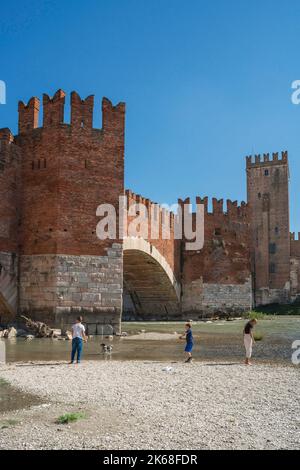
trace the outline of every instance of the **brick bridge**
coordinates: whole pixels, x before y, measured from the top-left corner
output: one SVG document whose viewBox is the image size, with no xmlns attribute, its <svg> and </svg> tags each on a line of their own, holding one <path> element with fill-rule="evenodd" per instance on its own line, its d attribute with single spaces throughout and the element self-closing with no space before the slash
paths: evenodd
<svg viewBox="0 0 300 470">
<path fill-rule="evenodd" d="M 202 250 L 186 251 L 186 240 L 174 240 L 174 214 L 158 206 L 159 238 L 141 236 L 100 240 L 97 236 L 98 217 L 96 211 L 99 204 L 112 204 L 119 217 L 119 195 L 127 195 L 127 210 L 134 204 L 143 203 L 150 211 L 153 202 L 124 189 L 124 155 L 125 103 L 115 106 L 105 97 L 102 102 L 102 129 L 93 129 L 94 97 L 90 96 L 83 101 L 75 91 L 71 95 L 69 124 L 64 121 L 66 94 L 59 89 L 53 97 L 43 96 L 43 117 L 40 116 L 40 100 L 34 97 L 26 104 L 19 102 L 18 133 L 14 136 L 8 128 L 0 129 L 0 196 L 2 201 L 0 211 L 0 302 L 1 322 L 10 320 L 23 313 L 57 326 L 70 324 L 80 312 L 89 324 L 112 324 L 115 330 L 119 331 L 122 314 L 124 319 L 175 319 L 200 318 L 214 314 L 238 314 L 252 307 L 252 282 L 250 260 L 250 217 L 248 204 L 228 201 L 225 209 L 222 200 L 213 199 L 211 208 L 207 198 L 197 198 L 196 202 L 205 206 L 205 242 Z M 164 238 L 165 220 L 169 221 L 170 239 Z M 178 204 L 190 203 L 188 199 Z"/>
</svg>

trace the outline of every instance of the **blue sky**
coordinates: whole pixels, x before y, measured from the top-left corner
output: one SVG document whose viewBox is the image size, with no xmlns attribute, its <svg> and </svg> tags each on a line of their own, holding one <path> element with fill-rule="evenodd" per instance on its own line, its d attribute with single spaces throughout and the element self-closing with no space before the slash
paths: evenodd
<svg viewBox="0 0 300 470">
<path fill-rule="evenodd" d="M 7 105 L 0 105 L 0 127 L 10 127 L 15 133 L 17 121 L 17 100 L 27 101 L 33 95 L 52 94 L 60 87 L 68 93 L 75 89 L 83 97 L 94 93 L 98 107 L 95 113 L 95 127 L 101 127 L 100 101 L 104 95 L 116 102 L 127 101 L 126 131 L 126 186 L 157 202 L 174 203 L 180 197 L 203 195 L 242 200 L 246 197 L 245 158 L 247 154 L 289 150 L 291 181 L 291 229 L 300 232 L 300 198 L 298 192 L 300 177 L 300 107 L 291 103 L 291 83 L 300 78 L 299 46 L 300 34 L 300 2 L 295 0 L 284 2 L 280 0 L 85 0 L 45 0 L 11 1 L 0 7 L 0 79 L 7 83 Z"/>
</svg>

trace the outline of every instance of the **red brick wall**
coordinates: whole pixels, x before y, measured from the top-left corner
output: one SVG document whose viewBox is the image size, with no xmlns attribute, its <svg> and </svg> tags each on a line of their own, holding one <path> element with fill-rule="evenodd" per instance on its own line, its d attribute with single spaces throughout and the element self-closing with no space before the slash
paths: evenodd
<svg viewBox="0 0 300 470">
<path fill-rule="evenodd" d="M 177 281 L 180 273 L 180 240 L 174 240 L 174 213 L 167 211 L 158 205 L 156 203 L 159 229 L 159 239 L 152 238 L 151 233 L 151 225 L 153 213 L 151 209 L 155 203 L 141 196 L 134 193 L 130 190 L 126 190 L 128 208 L 134 204 L 144 204 L 147 209 L 148 215 L 148 234 L 147 238 L 148 242 L 156 248 L 164 257 L 174 272 Z M 162 237 L 163 231 L 163 223 L 170 227 L 170 238 L 165 239 Z M 128 216 L 128 226 L 134 218 L 134 216 Z"/>
<path fill-rule="evenodd" d="M 253 162 L 251 157 L 247 157 L 247 178 L 248 200 L 250 208 L 252 259 L 252 268 L 255 273 L 255 290 L 263 289 L 284 290 L 290 280 L 290 243 L 289 220 L 289 190 L 288 183 L 289 173 L 287 152 L 282 152 L 281 160 L 276 152 L 271 161 L 269 154 L 265 154 L 263 160 L 258 154 Z M 289 294 L 285 291 L 284 297 Z M 258 303 L 262 300 L 258 298 Z"/>
<path fill-rule="evenodd" d="M 1 202 L 0 207 L 0 252 L 18 252 L 18 232 L 19 210 L 20 157 L 21 157 L 19 148 L 14 144 L 14 140 L 12 135 L 8 129 L 0 129 L 0 198 Z"/>
<path fill-rule="evenodd" d="M 205 205 L 204 222 L 204 246 L 202 250 L 198 251 L 183 251 L 183 255 L 182 278 L 184 283 L 188 283 L 203 278 L 203 283 L 238 284 L 243 284 L 250 276 L 249 230 L 248 209 L 246 203 L 238 207 L 236 202 L 227 201 L 227 212 L 223 211 L 223 200 L 219 201 L 213 198 L 213 213 L 208 212 L 208 197 L 202 199 L 197 197 L 197 203 Z M 195 214 L 193 214 L 193 228 L 195 231 Z M 185 203 L 189 203 L 190 199 L 186 199 Z M 180 205 L 184 202 L 180 200 Z"/>
<path fill-rule="evenodd" d="M 99 218 L 95 216 L 98 205 L 102 203 L 112 203 L 117 209 L 119 196 L 124 193 L 124 133 L 125 105 L 121 103 L 115 108 L 108 99 L 103 99 L 102 108 L 103 128 L 99 130 L 92 128 L 94 107 L 92 96 L 83 101 L 76 93 L 72 93 L 71 104 L 71 125 L 64 123 L 64 112 L 65 94 L 60 89 L 51 100 L 46 94 L 43 99 L 43 128 L 36 128 L 37 112 L 37 99 L 31 99 L 27 107 L 20 105 L 19 118 L 20 133 L 16 138 L 16 142 L 22 150 L 22 184 L 21 254 L 37 254 L 104 255 L 106 247 L 111 246 L 112 240 L 101 241 L 96 236 L 96 228 Z"/>
</svg>

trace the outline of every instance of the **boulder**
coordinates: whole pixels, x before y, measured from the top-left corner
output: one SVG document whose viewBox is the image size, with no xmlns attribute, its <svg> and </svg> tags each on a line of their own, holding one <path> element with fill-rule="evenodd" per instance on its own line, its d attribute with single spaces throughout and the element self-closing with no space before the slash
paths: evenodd
<svg viewBox="0 0 300 470">
<path fill-rule="evenodd" d="M 71 332 L 67 330 L 64 335 L 64 338 L 67 340 L 72 340 L 72 334 Z"/>
<path fill-rule="evenodd" d="M 6 339 L 12 338 L 17 336 L 17 330 L 13 327 L 11 327 L 6 330 L 5 330 L 4 334 L 4 338 L 8 338 Z"/>
<path fill-rule="evenodd" d="M 17 335 L 15 336 L 19 337 L 23 337 L 27 335 L 28 333 L 26 330 L 22 329 L 18 329 L 17 331 Z"/>
</svg>

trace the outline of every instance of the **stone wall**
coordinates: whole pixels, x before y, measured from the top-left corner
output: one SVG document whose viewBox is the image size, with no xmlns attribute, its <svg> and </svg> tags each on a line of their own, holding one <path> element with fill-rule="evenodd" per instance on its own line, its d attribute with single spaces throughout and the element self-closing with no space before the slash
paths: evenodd
<svg viewBox="0 0 300 470">
<path fill-rule="evenodd" d="M 287 304 L 294 300 L 291 297 L 291 284 L 288 280 L 285 285 L 282 289 L 276 289 L 264 288 L 256 289 L 255 296 L 255 302 L 257 306 L 263 305 L 276 304 Z"/>
<path fill-rule="evenodd" d="M 232 314 L 239 314 L 250 311 L 252 308 L 252 287 L 251 278 L 243 284 L 203 284 L 203 302 L 204 312 L 214 313 L 219 311 Z"/>
<path fill-rule="evenodd" d="M 182 309 L 190 317 L 195 319 L 205 317 L 209 317 L 219 313 L 233 315 L 231 316 L 239 315 L 244 312 L 249 312 L 252 308 L 252 283 L 250 277 L 244 284 L 215 284 L 203 283 L 203 278 L 201 278 L 183 286 Z"/>
<path fill-rule="evenodd" d="M 20 312 L 35 319 L 45 321 L 52 325 L 68 328 L 79 314 L 84 317 L 84 323 L 88 325 L 90 334 L 95 332 L 96 324 L 103 325 L 111 324 L 116 332 L 120 332 L 120 322 L 122 306 L 123 261 L 121 244 L 114 243 L 105 256 L 41 255 L 21 256 L 20 303 Z"/>
</svg>

